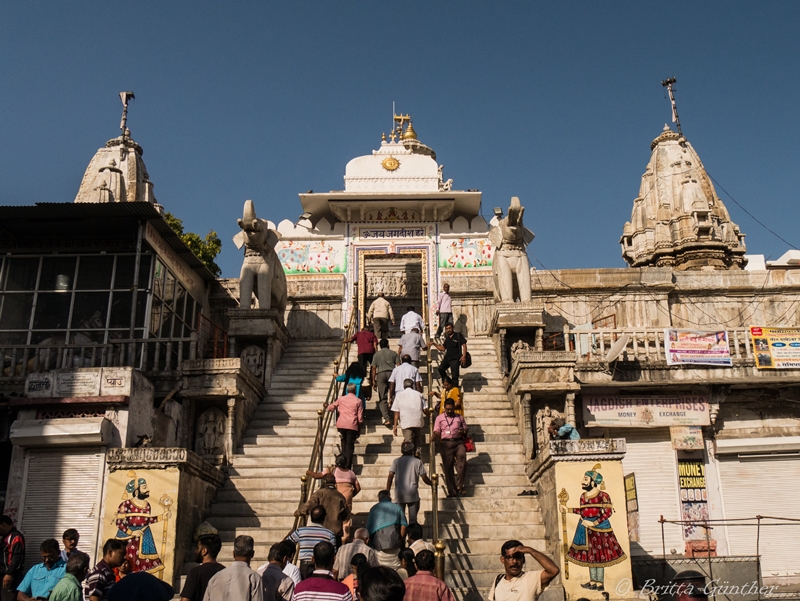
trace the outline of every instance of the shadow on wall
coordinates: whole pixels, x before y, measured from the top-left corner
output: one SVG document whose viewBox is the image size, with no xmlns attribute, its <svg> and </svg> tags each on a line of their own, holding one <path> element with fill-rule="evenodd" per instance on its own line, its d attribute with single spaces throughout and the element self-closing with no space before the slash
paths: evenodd
<svg viewBox="0 0 800 601">
<path fill-rule="evenodd" d="M 321 339 L 342 338 L 344 331 L 341 323 L 342 317 L 341 304 L 333 308 L 310 305 L 301 305 L 297 303 L 293 303 L 286 315 L 286 325 L 291 339 Z M 321 318 L 320 314 L 327 316 L 329 321 Z"/>
<path fill-rule="evenodd" d="M 465 338 L 469 339 L 469 333 L 467 323 L 467 315 L 462 312 L 455 321 L 454 326 L 454 330 L 462 334 Z"/>
</svg>

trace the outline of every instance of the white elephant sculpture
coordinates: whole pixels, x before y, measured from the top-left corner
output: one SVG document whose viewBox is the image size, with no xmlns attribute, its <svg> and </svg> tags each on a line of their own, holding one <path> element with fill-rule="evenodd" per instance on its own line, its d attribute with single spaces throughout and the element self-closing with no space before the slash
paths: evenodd
<svg viewBox="0 0 800 601">
<path fill-rule="evenodd" d="M 287 300 L 287 286 L 285 274 L 274 249 L 281 235 L 270 222 L 257 218 L 252 200 L 247 200 L 244 205 L 243 218 L 236 221 L 242 230 L 232 239 L 237 248 L 245 247 L 245 254 L 240 274 L 239 286 L 240 294 L 240 307 L 246 309 L 250 308 L 252 294 L 255 289 L 258 308 L 264 309 L 277 308 L 281 314 L 285 311 Z"/>
<path fill-rule="evenodd" d="M 525 248 L 534 238 L 534 234 L 523 226 L 522 220 L 524 209 L 518 197 L 512 197 L 507 216 L 497 221 L 490 230 L 489 237 L 495 248 L 492 267 L 494 284 L 494 294 L 495 300 L 503 302 L 513 302 L 513 279 L 515 275 L 519 292 L 519 300 L 523 302 L 531 301 L 531 288 L 530 265 Z"/>
</svg>

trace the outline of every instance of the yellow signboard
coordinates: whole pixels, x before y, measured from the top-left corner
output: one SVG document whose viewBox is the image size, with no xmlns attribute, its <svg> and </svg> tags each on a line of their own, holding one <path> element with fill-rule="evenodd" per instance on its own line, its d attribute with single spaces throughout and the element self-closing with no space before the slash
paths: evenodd
<svg viewBox="0 0 800 601">
<path fill-rule="evenodd" d="M 753 326 L 750 330 L 753 352 L 756 359 L 756 368 L 761 369 L 800 369 L 800 328 L 769 328 Z"/>
</svg>

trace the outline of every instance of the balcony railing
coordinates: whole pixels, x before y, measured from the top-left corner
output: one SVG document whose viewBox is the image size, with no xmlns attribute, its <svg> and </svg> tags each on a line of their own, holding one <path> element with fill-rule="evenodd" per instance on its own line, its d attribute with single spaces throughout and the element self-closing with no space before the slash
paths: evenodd
<svg viewBox="0 0 800 601">
<path fill-rule="evenodd" d="M 557 334 L 551 342 L 553 350 L 567 350 L 576 352 L 579 362 L 604 362 L 608 353 L 612 347 L 624 334 L 630 338 L 617 356 L 618 360 L 638 361 L 643 363 L 650 362 L 666 361 L 664 334 L 664 329 L 646 328 L 580 329 L 565 327 L 564 335 Z M 748 328 L 728 328 L 727 332 L 731 358 L 735 360 L 754 360 L 754 356 Z M 565 338 L 569 343 L 569 349 L 564 344 Z"/>
<path fill-rule="evenodd" d="M 170 374 L 177 371 L 182 361 L 196 358 L 197 350 L 197 339 L 194 335 L 188 338 L 117 340 L 107 343 L 32 345 L 0 345 L 0 359 L 2 363 L 0 374 L 0 382 L 23 381 L 28 373 L 68 368 L 97 367 L 133 367 L 150 374 Z"/>
</svg>

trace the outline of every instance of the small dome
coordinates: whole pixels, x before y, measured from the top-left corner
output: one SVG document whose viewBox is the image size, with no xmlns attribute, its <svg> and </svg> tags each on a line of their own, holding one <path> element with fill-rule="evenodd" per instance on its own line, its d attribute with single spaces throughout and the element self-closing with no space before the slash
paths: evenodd
<svg viewBox="0 0 800 601">
<path fill-rule="evenodd" d="M 411 122 L 409 122 L 407 128 L 402 137 L 403 140 L 417 140 L 417 135 L 415 131 Z"/>
</svg>

